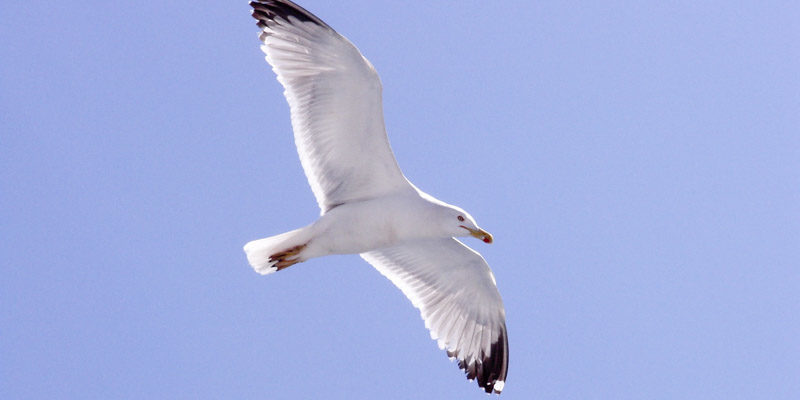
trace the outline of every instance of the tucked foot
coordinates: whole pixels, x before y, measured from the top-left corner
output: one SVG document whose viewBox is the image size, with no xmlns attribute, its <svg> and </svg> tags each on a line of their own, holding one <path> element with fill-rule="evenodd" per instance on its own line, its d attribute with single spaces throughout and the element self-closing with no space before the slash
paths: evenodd
<svg viewBox="0 0 800 400">
<path fill-rule="evenodd" d="M 306 244 L 302 244 L 281 252 L 276 253 L 270 256 L 270 262 L 274 262 L 274 265 L 277 269 L 279 271 L 285 268 L 300 262 L 298 258 L 299 254 L 306 246 Z"/>
</svg>

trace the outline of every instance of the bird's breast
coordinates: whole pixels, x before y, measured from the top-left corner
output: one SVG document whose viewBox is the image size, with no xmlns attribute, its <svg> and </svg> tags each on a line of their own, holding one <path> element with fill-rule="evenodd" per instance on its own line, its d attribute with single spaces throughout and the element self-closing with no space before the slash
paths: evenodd
<svg viewBox="0 0 800 400">
<path fill-rule="evenodd" d="M 382 201 L 368 201 L 344 204 L 333 209 L 328 213 L 322 216 L 315 226 L 317 233 L 311 244 L 328 254 L 340 254 L 361 253 L 398 244 L 404 241 L 414 239 L 415 233 L 412 221 L 419 213 L 406 203 L 399 207 L 390 199 Z"/>
</svg>

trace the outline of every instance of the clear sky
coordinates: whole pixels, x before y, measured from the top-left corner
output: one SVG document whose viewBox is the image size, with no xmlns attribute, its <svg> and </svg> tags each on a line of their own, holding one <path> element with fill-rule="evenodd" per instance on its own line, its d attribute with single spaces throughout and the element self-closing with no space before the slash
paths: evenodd
<svg viewBox="0 0 800 400">
<path fill-rule="evenodd" d="M 800 399 L 800 9 L 796 2 L 538 2 L 524 1 L 400 2 L 307 0 L 301 3 L 355 43 L 377 68 L 383 80 L 387 128 L 400 165 L 413 183 L 438 198 L 465 208 L 496 238 L 493 245 L 467 239 L 491 264 L 506 306 L 511 361 L 503 399 Z M 318 209 L 298 161 L 282 89 L 263 58 L 247 1 L 137 2 L 33 1 L 0 3 L 0 259 L 0 399 L 70 398 L 405 399 L 487 398 L 431 341 L 417 310 L 393 285 L 355 255 L 316 259 L 269 276 L 259 276 L 246 264 L 243 243 L 303 226 L 317 218 Z"/>
</svg>

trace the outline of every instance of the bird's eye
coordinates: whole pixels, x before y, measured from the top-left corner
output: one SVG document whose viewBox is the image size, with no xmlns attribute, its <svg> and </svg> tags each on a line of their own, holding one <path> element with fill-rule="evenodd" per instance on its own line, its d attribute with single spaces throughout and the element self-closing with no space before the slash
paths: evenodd
<svg viewBox="0 0 800 400">
<path fill-rule="evenodd" d="M 457 218 L 458 218 L 458 220 L 463 222 L 465 220 L 464 217 L 459 215 Z"/>
</svg>

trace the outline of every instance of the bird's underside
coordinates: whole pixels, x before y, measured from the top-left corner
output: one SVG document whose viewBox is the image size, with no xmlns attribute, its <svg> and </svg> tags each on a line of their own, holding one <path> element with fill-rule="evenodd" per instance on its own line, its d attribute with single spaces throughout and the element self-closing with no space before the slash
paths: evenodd
<svg viewBox="0 0 800 400">
<path fill-rule="evenodd" d="M 350 42 L 317 17 L 288 0 L 259 0 L 250 2 L 253 17 L 258 21 L 263 50 L 279 81 L 284 86 L 300 160 L 321 210 L 320 220 L 306 227 L 248 243 L 244 248 L 250 263 L 258 273 L 267 274 L 313 258 L 328 254 L 357 253 L 400 289 L 418 309 L 432 337 L 450 358 L 455 358 L 470 380 L 475 379 L 487 393 L 499 393 L 504 389 L 508 363 L 508 345 L 503 304 L 490 268 L 482 256 L 454 237 L 472 236 L 491 244 L 491 235 L 479 228 L 472 217 L 459 208 L 439 201 L 417 190 L 403 175 L 394 157 L 384 128 L 380 81 L 374 68 Z"/>
</svg>

